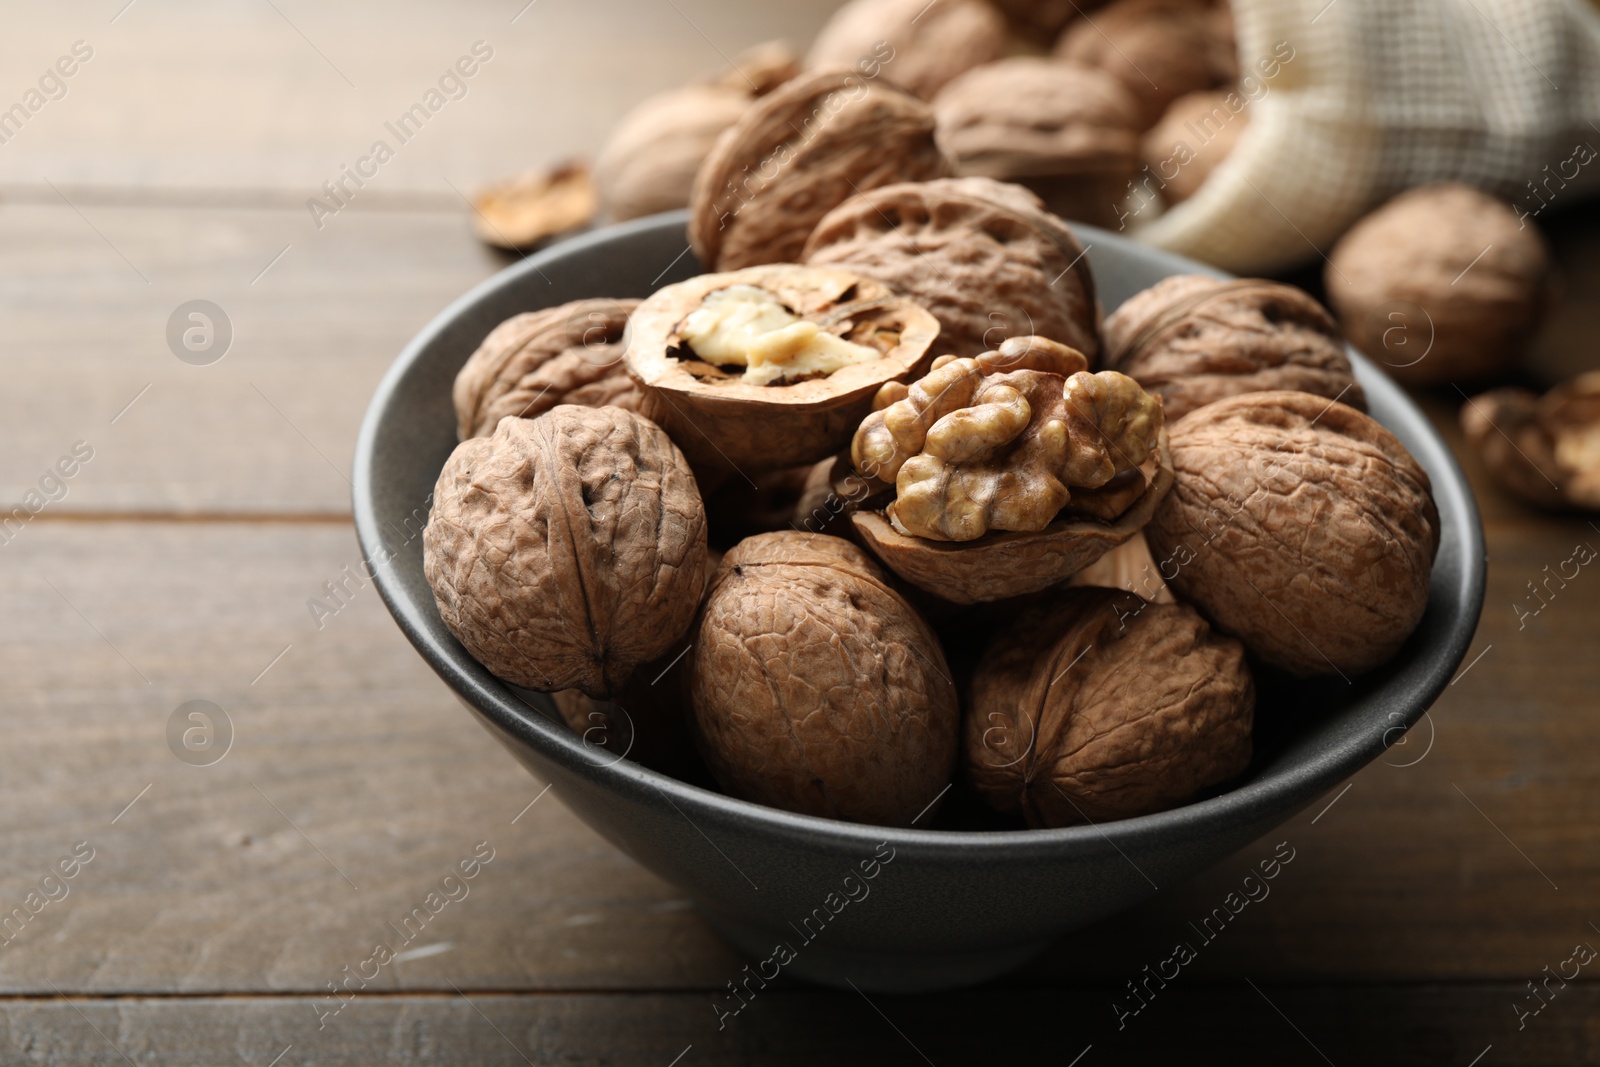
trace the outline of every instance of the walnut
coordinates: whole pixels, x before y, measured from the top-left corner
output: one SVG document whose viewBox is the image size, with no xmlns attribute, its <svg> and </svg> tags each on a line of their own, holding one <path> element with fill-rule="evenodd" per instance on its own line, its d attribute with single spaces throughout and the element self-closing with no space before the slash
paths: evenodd
<svg viewBox="0 0 1600 1067">
<path fill-rule="evenodd" d="M 1340 400 L 1364 411 L 1365 394 L 1356 380 L 1335 322 L 1325 309 L 1301 289 L 1262 279 L 1219 280 L 1197 275 L 1172 276 L 1130 298 L 1105 320 L 1106 365 L 1129 375 L 1163 400 L 1168 419 L 1173 422 L 1200 406 L 1238 393 L 1267 390 L 1297 390 Z"/>
<path fill-rule="evenodd" d="M 1040 590 L 1068 578 L 1144 526 L 1171 484 L 1172 468 L 1164 453 L 1160 404 L 1122 374 L 1083 372 L 1081 354 L 1042 338 L 1014 338 L 981 357 L 944 361 L 904 392 L 885 388 L 887 404 L 864 418 L 851 446 L 852 467 L 867 480 L 893 483 L 893 494 L 847 513 L 856 536 L 893 571 L 918 587 L 956 604 L 989 601 Z"/>
<path fill-rule="evenodd" d="M 963 742 L 963 763 L 980 796 L 1000 812 L 1021 813 L 1032 827 L 1056 827 L 1133 817 L 1171 808 L 1242 773 L 1250 762 L 1255 690 L 1239 641 L 1215 634 L 1191 606 L 1152 604 L 1119 589 L 1072 589 L 1026 611 L 992 639 L 974 674 Z"/>
<path fill-rule="evenodd" d="M 625 371 L 622 340 L 628 317 L 639 302 L 635 300 L 589 299 L 514 316 L 497 326 L 471 355 L 455 379 L 453 397 L 460 440 L 491 435 L 504 416 L 535 418 L 562 403 L 589 407 L 618 406 L 639 411 L 640 393 Z"/>
<path fill-rule="evenodd" d="M 1468 442 L 1503 486 L 1521 498 L 1541 507 L 1600 509 L 1600 372 L 1589 372 L 1559 386 L 1540 397 L 1525 389 L 1501 388 L 1472 398 L 1461 409 L 1461 424 Z"/>
<path fill-rule="evenodd" d="M 1103 6 L 1105 0 L 994 0 L 995 5 L 1004 13 L 1015 28 L 1030 39 L 1049 45 L 1069 23 L 1082 14 Z"/>
<path fill-rule="evenodd" d="M 939 325 L 930 313 L 881 284 L 845 270 L 772 263 L 735 272 L 702 275 L 658 290 L 638 307 L 630 322 L 626 359 L 630 373 L 642 386 L 648 407 L 697 466 L 735 468 L 744 475 L 814 462 L 845 447 L 883 382 L 923 372 Z"/>
<path fill-rule="evenodd" d="M 1232 151 L 1249 124 L 1248 99 L 1235 90 L 1215 90 L 1190 93 L 1176 99 L 1166 110 L 1161 119 L 1141 140 L 1140 152 L 1146 166 L 1158 179 L 1163 198 L 1169 203 L 1179 203 L 1193 196 L 1216 168 Z"/>
<path fill-rule="evenodd" d="M 837 10 L 819 33 L 807 57 L 808 68 L 851 67 L 880 74 L 928 101 L 948 82 L 962 72 L 1000 58 L 1007 45 L 1007 30 L 1004 18 L 987 0 L 941 0 L 937 4 L 924 0 L 853 0 Z"/>
<path fill-rule="evenodd" d="M 1100 310 L 1085 250 L 1069 228 L 1024 188 L 980 177 L 897 184 L 855 196 L 824 217 L 805 245 L 804 263 L 842 267 L 881 281 L 930 309 L 940 322 L 939 352 L 974 357 L 1010 337 L 1039 335 L 1083 351 L 1093 367 L 1100 353 Z"/>
<path fill-rule="evenodd" d="M 599 199 L 594 180 L 587 166 L 576 160 L 545 170 L 535 170 L 477 192 L 473 201 L 473 226 L 478 237 L 487 244 L 512 251 L 525 250 L 548 238 L 589 224 L 596 214 Z"/>
<path fill-rule="evenodd" d="M 659 657 L 681 640 L 690 627 L 704 581 L 707 555 L 704 508 L 685 460 L 663 431 L 643 417 L 619 408 L 560 405 L 537 419 L 504 418 L 492 435 L 459 443 L 440 473 L 423 539 L 425 570 L 443 621 L 472 655 L 492 673 L 513 684 L 542 691 L 576 688 L 595 698 L 617 693 L 635 667 Z"/>
<path fill-rule="evenodd" d="M 1099 225 L 1116 225 L 1120 205 L 1137 170 L 1141 124 L 1139 104 L 1118 80 L 1098 69 L 1045 58 L 1017 56 L 976 68 L 951 81 L 934 101 L 938 142 L 959 173 L 1020 182 L 1035 190 L 1058 214 Z"/>
<path fill-rule="evenodd" d="M 907 826 L 935 802 L 949 782 L 956 754 L 959 708 L 949 670 L 934 634 L 858 548 L 839 538 L 780 531 L 748 538 L 729 552 L 716 572 L 702 612 L 692 655 L 691 692 L 698 745 L 714 776 L 730 794 L 790 811 L 873 824 Z"/>
<path fill-rule="evenodd" d="M 708 270 L 727 271 L 760 264 L 797 261 L 807 237 L 824 214 L 854 194 L 893 182 L 923 180 L 948 174 L 948 164 L 935 143 L 933 115 L 926 105 L 906 91 L 852 71 L 822 70 L 802 75 L 757 101 L 735 125 L 722 134 L 696 176 L 688 230 L 695 253 Z"/>
<path fill-rule="evenodd" d="M 743 115 L 752 102 L 750 93 L 735 86 L 699 84 L 674 89 L 651 96 L 630 111 L 613 130 L 596 160 L 595 175 L 603 201 L 614 220 L 623 220 L 685 207 L 689 205 L 696 173 L 719 136 Z"/>
<path fill-rule="evenodd" d="M 1215 7 L 1189 0 L 1116 0 L 1102 10 L 1069 26 L 1055 46 L 1055 54 L 1063 59 L 1100 68 L 1120 81 L 1141 104 L 1141 128 L 1153 127 L 1173 100 L 1187 93 L 1224 86 L 1236 81 L 1239 74 L 1231 12 L 1225 4 Z"/>
<path fill-rule="evenodd" d="M 1175 594 L 1202 610 L 1221 630 L 1238 636 L 1255 655 L 1298 676 L 1359 674 L 1392 659 L 1422 618 L 1441 530 L 1428 476 L 1393 435 L 1371 417 L 1343 404 L 1298 391 L 1245 393 L 1201 407 L 1174 425 L 1170 437 L 1176 484 L 1144 532 Z"/>
<path fill-rule="evenodd" d="M 799 59 L 785 41 L 775 40 L 754 45 L 734 56 L 730 69 L 713 79 L 710 84 L 735 89 L 754 97 L 764 96 L 800 74 L 801 66 Z"/>
<path fill-rule="evenodd" d="M 1328 296 L 1348 339 L 1395 377 L 1408 384 L 1428 385 L 1482 378 L 1515 366 L 1552 303 L 1553 270 L 1546 246 L 1536 227 L 1526 226 L 1506 204 L 1470 187 L 1444 182 L 1405 192 L 1357 223 L 1334 248 L 1324 275 Z"/>
</svg>

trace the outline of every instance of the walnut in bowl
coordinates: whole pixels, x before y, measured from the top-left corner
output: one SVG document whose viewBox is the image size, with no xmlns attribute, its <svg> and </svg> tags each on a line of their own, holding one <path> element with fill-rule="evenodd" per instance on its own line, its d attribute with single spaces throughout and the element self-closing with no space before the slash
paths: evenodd
<svg viewBox="0 0 1600 1067">
<path fill-rule="evenodd" d="M 845 270 L 772 263 L 733 272 L 703 275 L 661 289 L 642 302 L 629 323 L 626 358 L 628 369 L 645 393 L 647 407 L 696 465 L 731 467 L 749 473 L 815 462 L 841 449 L 870 408 L 874 394 L 886 382 L 918 374 L 928 363 L 939 324 L 929 312 L 877 282 Z"/>
</svg>

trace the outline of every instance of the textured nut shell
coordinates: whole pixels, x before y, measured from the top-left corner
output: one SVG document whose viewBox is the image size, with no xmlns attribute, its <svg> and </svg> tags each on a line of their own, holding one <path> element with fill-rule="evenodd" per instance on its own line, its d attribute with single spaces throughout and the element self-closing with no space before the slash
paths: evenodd
<svg viewBox="0 0 1600 1067">
<path fill-rule="evenodd" d="M 1164 400 L 1169 423 L 1210 402 L 1241 393 L 1270 390 L 1296 390 L 1340 400 L 1365 411 L 1365 393 L 1356 381 L 1338 328 L 1328 312 L 1301 289 L 1261 279 L 1218 280 L 1197 275 L 1172 276 L 1130 298 L 1105 320 L 1106 365 L 1131 376 Z"/>
<path fill-rule="evenodd" d="M 1017 56 L 971 70 L 947 84 L 933 103 L 939 144 L 961 174 L 1010 179 L 1038 176 L 1097 174 L 1126 182 L 1137 169 L 1140 121 L 1139 105 L 1118 80 L 1097 69 L 1041 57 Z"/>
<path fill-rule="evenodd" d="M 870 81 L 853 72 L 823 70 L 801 75 L 755 103 L 735 125 L 723 133 L 698 173 L 692 197 L 689 234 L 695 252 L 707 269 L 726 271 L 759 264 L 797 261 L 808 236 L 824 214 L 856 193 L 895 182 L 924 180 L 948 174 L 948 164 L 935 143 L 932 111 L 913 95 L 881 80 Z"/>
<path fill-rule="evenodd" d="M 515 316 L 496 327 L 472 354 L 455 379 L 452 396 L 460 440 L 490 435 L 504 416 L 535 418 L 562 403 L 593 407 L 611 405 L 638 411 L 640 394 L 625 369 L 622 341 L 628 317 L 639 301 L 592 298 Z"/>
<path fill-rule="evenodd" d="M 1156 124 L 1174 99 L 1191 92 L 1219 87 L 1236 80 L 1239 73 L 1230 13 L 1226 7 L 1213 8 L 1193 0 L 1116 0 L 1090 18 L 1070 25 L 1055 46 L 1055 54 L 1063 59 L 1100 68 L 1119 80 L 1141 104 L 1143 129 Z"/>
<path fill-rule="evenodd" d="M 958 739 L 959 707 L 942 651 L 933 633 L 857 548 L 836 537 L 786 532 L 750 537 L 728 553 L 713 579 L 698 628 L 691 677 L 695 725 L 701 751 L 717 780 L 733 795 L 787 810 L 872 824 L 907 826 L 937 798 L 950 780 Z"/>
<path fill-rule="evenodd" d="M 1576 508 L 1600 509 L 1600 372 L 1589 372 L 1553 389 L 1542 398 L 1529 391 L 1515 388 L 1499 389 L 1474 397 L 1461 408 L 1460 418 L 1465 437 L 1500 483 L 1516 495 L 1540 507 L 1553 509 Z"/>
<path fill-rule="evenodd" d="M 1171 451 L 1178 480 L 1145 531 L 1155 557 L 1175 560 L 1174 593 L 1201 609 L 1219 628 L 1240 638 L 1259 657 L 1296 675 L 1357 674 L 1392 659 L 1421 619 L 1427 604 L 1429 578 L 1441 531 L 1428 476 L 1389 430 L 1356 409 L 1309 394 L 1285 391 L 1242 394 L 1197 410 L 1171 428 Z"/>
<path fill-rule="evenodd" d="M 652 95 L 629 112 L 613 130 L 595 163 L 595 176 L 602 199 L 612 218 L 618 221 L 686 207 L 690 202 L 696 173 L 719 136 L 739 119 L 750 106 L 751 94 L 734 86 L 692 85 Z"/>
<path fill-rule="evenodd" d="M 755 45 L 734 56 L 731 67 L 709 82 L 713 85 L 737 90 L 750 96 L 763 96 L 797 76 L 801 71 L 800 61 L 786 41 L 774 40 Z"/>
<path fill-rule="evenodd" d="M 1247 107 L 1235 112 L 1225 102 L 1231 98 L 1242 102 L 1245 98 L 1232 89 L 1185 94 L 1173 102 L 1158 123 L 1142 139 L 1140 150 L 1144 163 L 1165 181 L 1160 193 L 1168 203 L 1179 203 L 1192 197 L 1221 163 L 1227 158 L 1248 126 L 1250 113 Z M 1197 130 L 1210 138 L 1203 141 Z"/>
<path fill-rule="evenodd" d="M 474 198 L 473 226 L 477 236 L 489 245 L 515 251 L 527 249 L 550 237 L 589 224 L 598 209 L 599 195 L 589 168 L 581 162 L 573 161 L 545 170 L 535 170 L 480 191 Z"/>
<path fill-rule="evenodd" d="M 1394 377 L 1411 384 L 1439 384 L 1487 376 L 1515 365 L 1543 320 L 1551 299 L 1552 268 L 1547 248 L 1536 226 L 1524 226 L 1505 203 L 1464 185 L 1445 183 L 1407 191 L 1357 223 L 1334 248 L 1325 274 L 1326 290 L 1346 336 Z M 1420 307 L 1425 321 L 1397 334 L 1393 311 Z M 1412 346 L 1432 338 L 1425 356 L 1418 359 Z"/>
<path fill-rule="evenodd" d="M 1047 212 L 1037 197 L 1018 186 L 978 177 L 897 184 L 851 198 L 821 220 L 805 246 L 805 263 L 841 267 L 878 280 L 929 308 L 942 326 L 936 353 L 970 357 L 996 347 L 1004 337 L 1040 335 L 1080 350 L 1094 367 L 1100 353 L 1100 314 L 1093 279 L 1082 245 L 1063 221 Z"/>
<path fill-rule="evenodd" d="M 913 585 L 957 604 L 972 604 L 1036 592 L 1067 579 L 1143 528 L 1173 485 L 1173 472 L 1165 431 L 1148 467 L 1150 485 L 1135 504 L 1111 524 L 1064 515 L 1038 533 L 999 533 L 966 542 L 939 542 L 902 535 L 877 511 L 858 510 L 849 516 L 856 535 L 881 562 Z"/>
<path fill-rule="evenodd" d="M 1070 590 L 1023 614 L 992 640 L 974 674 L 970 712 L 964 728 L 963 760 L 978 793 L 1000 812 L 1021 812 L 1032 827 L 1055 827 L 1133 817 L 1167 809 L 1242 773 L 1250 761 L 1255 691 L 1240 642 L 1216 634 L 1191 606 L 1151 604 L 1120 590 L 1088 588 Z"/>
<path fill-rule="evenodd" d="M 701 275 L 656 291 L 637 308 L 629 323 L 626 358 L 628 370 L 645 392 L 647 413 L 661 423 L 695 464 L 731 464 L 747 474 L 817 461 L 843 448 L 871 406 L 873 396 L 885 382 L 920 374 L 932 358 L 931 347 L 939 325 L 929 312 L 874 281 L 849 271 L 772 263 L 735 272 Z M 712 291 L 736 285 L 760 286 L 775 294 L 798 315 L 822 315 L 852 302 L 878 306 L 852 318 L 858 329 L 881 324 L 898 330 L 898 342 L 879 359 L 847 366 L 828 376 L 784 385 L 747 386 L 736 379 L 703 380 L 673 354 L 679 325 Z"/>
<path fill-rule="evenodd" d="M 503 419 L 493 436 L 460 443 L 441 471 L 423 540 L 425 569 L 443 621 L 474 657 L 499 678 L 540 692 L 575 688 L 597 698 L 617 692 L 634 668 L 663 654 L 689 630 L 704 582 L 707 555 L 704 510 L 688 465 L 662 429 L 623 408 L 562 405 L 536 420 Z"/>
<path fill-rule="evenodd" d="M 808 68 L 855 68 L 865 73 L 881 66 L 881 75 L 928 101 L 948 82 L 965 71 L 999 58 L 1007 47 L 1007 30 L 1003 15 L 986 0 L 943 0 L 933 5 L 926 0 L 852 0 L 835 12 L 819 33 L 807 57 Z"/>
</svg>

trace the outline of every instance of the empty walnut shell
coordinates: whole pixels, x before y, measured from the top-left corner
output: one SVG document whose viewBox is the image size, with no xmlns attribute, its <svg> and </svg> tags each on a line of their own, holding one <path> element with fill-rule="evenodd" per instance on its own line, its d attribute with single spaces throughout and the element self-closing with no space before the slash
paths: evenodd
<svg viewBox="0 0 1600 1067">
<path fill-rule="evenodd" d="M 1007 46 L 1007 29 L 1003 15 L 985 0 L 944 0 L 931 4 L 926 0 L 852 0 L 836 11 L 819 33 L 807 57 L 808 68 L 851 67 L 871 76 L 881 75 L 928 101 L 948 82 L 962 72 L 999 58 Z"/>
<path fill-rule="evenodd" d="M 1198 275 L 1172 276 L 1130 298 L 1105 320 L 1106 365 L 1131 376 L 1163 399 L 1169 421 L 1175 421 L 1198 407 L 1238 393 L 1268 390 L 1296 390 L 1336 399 L 1364 411 L 1365 394 L 1356 380 L 1337 326 L 1327 311 L 1301 289 L 1262 279 L 1219 280 Z"/>
<path fill-rule="evenodd" d="M 908 826 L 938 799 L 950 780 L 956 753 L 960 709 L 945 660 L 935 635 L 858 548 L 839 538 L 781 531 L 748 538 L 730 551 L 716 572 L 703 609 L 692 656 L 691 691 L 698 745 L 715 778 L 733 795 L 790 811 L 880 825 Z"/>
<path fill-rule="evenodd" d="M 963 763 L 978 793 L 997 811 L 1022 814 L 1033 827 L 1057 827 L 1139 816 L 1171 808 L 1242 773 L 1250 761 L 1255 691 L 1240 642 L 1216 634 L 1190 606 L 1153 604 L 1120 590 L 1076 587 L 1026 611 L 992 639 L 974 674 L 963 742 Z"/>
<path fill-rule="evenodd" d="M 595 176 L 601 197 L 613 219 L 618 221 L 686 207 L 690 202 L 695 176 L 718 137 L 741 117 L 751 104 L 751 93 L 736 86 L 692 85 L 652 95 L 630 111 L 613 130 L 595 163 Z"/>
<path fill-rule="evenodd" d="M 579 161 L 569 161 L 548 169 L 531 171 L 481 190 L 473 198 L 473 227 L 478 238 L 489 245 L 513 251 L 525 250 L 551 237 L 586 225 L 592 221 L 599 205 L 599 194 L 588 166 Z"/>
<path fill-rule="evenodd" d="M 423 539 L 425 571 L 444 623 L 487 670 L 514 685 L 549 692 L 572 688 L 598 698 L 617 693 L 636 666 L 654 660 L 680 641 L 690 626 L 704 585 L 707 556 L 704 509 L 688 464 L 664 432 L 648 420 L 620 408 L 561 405 L 537 419 L 504 419 L 492 435 L 459 443 L 440 473 Z"/>
<path fill-rule="evenodd" d="M 1171 205 L 1191 198 L 1233 149 L 1249 124 L 1248 99 L 1236 90 L 1217 90 L 1186 94 L 1172 103 L 1156 126 L 1146 133 L 1141 142 L 1140 151 L 1145 165 L 1157 180 L 1163 199 Z"/>
<path fill-rule="evenodd" d="M 911 94 L 881 80 L 871 80 L 853 71 L 819 70 L 797 77 L 758 101 L 717 142 L 696 177 L 688 232 L 695 252 L 707 269 L 725 271 L 761 264 L 797 261 L 807 237 L 824 214 L 854 194 L 894 182 L 923 180 L 948 174 L 948 164 L 934 141 L 934 120 L 927 106 Z"/>
<path fill-rule="evenodd" d="M 1496 479 L 1514 494 L 1538 506 L 1554 509 L 1573 508 L 1600 509 L 1600 372 L 1589 372 L 1561 385 L 1540 397 L 1527 390 L 1512 388 L 1498 389 L 1472 398 L 1461 408 L 1460 419 L 1468 444 L 1475 449 Z"/>
<path fill-rule="evenodd" d="M 1333 248 L 1325 274 L 1327 293 L 1347 338 L 1393 376 L 1411 385 L 1429 385 L 1480 379 L 1516 366 L 1544 318 L 1552 301 L 1553 272 L 1549 252 L 1536 226 L 1527 226 L 1507 204 L 1468 186 L 1445 182 L 1406 191 L 1357 223 Z"/>
<path fill-rule="evenodd" d="M 639 301 L 591 298 L 512 317 L 493 329 L 456 376 L 452 396 L 461 440 L 490 435 L 504 416 L 535 418 L 562 403 L 589 407 L 616 406 L 639 411 L 640 394 L 624 366 L 622 341 L 628 317 Z"/>
<path fill-rule="evenodd" d="M 969 357 L 997 347 L 1006 337 L 1044 336 L 1083 352 L 1093 368 L 1100 354 L 1100 310 L 1085 249 L 1066 224 L 1045 210 L 1041 200 L 1022 187 L 982 178 L 965 178 L 896 184 L 851 198 L 823 218 L 805 245 L 804 263 L 841 267 L 881 281 L 931 310 L 941 324 L 938 353 Z"/>
<path fill-rule="evenodd" d="M 658 290 L 640 305 L 630 321 L 626 358 L 628 369 L 644 390 L 651 415 L 660 421 L 695 464 L 736 468 L 748 474 L 814 462 L 842 449 L 870 408 L 874 394 L 887 381 L 919 375 L 926 367 L 939 325 L 930 313 L 879 283 L 846 270 L 774 264 L 734 272 L 702 275 Z M 879 359 L 847 365 L 827 375 L 783 384 L 754 385 L 700 359 L 679 333 L 686 320 L 712 293 L 740 286 L 756 287 L 772 294 L 792 313 L 849 341 L 881 352 Z"/>
<path fill-rule="evenodd" d="M 1168 582 L 1179 597 L 1196 605 L 1222 630 L 1240 638 L 1257 657 L 1299 676 L 1358 674 L 1382 665 L 1396 654 L 1422 618 L 1427 605 L 1429 577 L 1441 534 L 1427 474 L 1389 430 L 1355 408 L 1305 393 L 1276 391 L 1241 394 L 1200 408 L 1173 425 L 1170 444 L 1177 482 L 1145 531 L 1155 558 L 1173 561 Z"/>
<path fill-rule="evenodd" d="M 1119 206 L 1138 167 L 1141 121 L 1139 104 L 1118 80 L 1098 69 L 1046 58 L 1017 56 L 976 68 L 951 81 L 933 102 L 940 145 L 959 173 L 1022 182 L 1038 193 L 1057 214 L 1099 225 L 1116 225 Z"/>
<path fill-rule="evenodd" d="M 1099 68 L 1118 79 L 1141 104 L 1142 128 L 1152 127 L 1175 99 L 1188 93 L 1223 86 L 1237 80 L 1239 72 L 1230 11 L 1225 4 L 1215 7 L 1192 0 L 1116 0 L 1091 16 L 1069 26 L 1055 46 L 1055 54 L 1060 58 Z"/>
</svg>

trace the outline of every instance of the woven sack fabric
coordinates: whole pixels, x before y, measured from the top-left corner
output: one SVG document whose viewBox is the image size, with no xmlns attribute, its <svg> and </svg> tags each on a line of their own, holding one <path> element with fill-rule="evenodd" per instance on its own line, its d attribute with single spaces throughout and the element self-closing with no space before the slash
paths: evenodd
<svg viewBox="0 0 1600 1067">
<path fill-rule="evenodd" d="M 1360 217 L 1406 188 L 1438 180 L 1459 180 L 1497 194 L 1530 218 L 1600 189 L 1600 13 L 1583 0 L 1233 0 L 1242 74 L 1260 78 L 1247 109 L 1250 124 L 1236 147 L 1193 197 L 1163 214 L 1137 210 L 1124 221 L 1141 240 L 1240 273 L 1261 273 L 1318 259 Z M 1294 52 L 1269 81 L 1259 74 L 1259 62 L 1285 54 L 1285 42 Z"/>
</svg>

